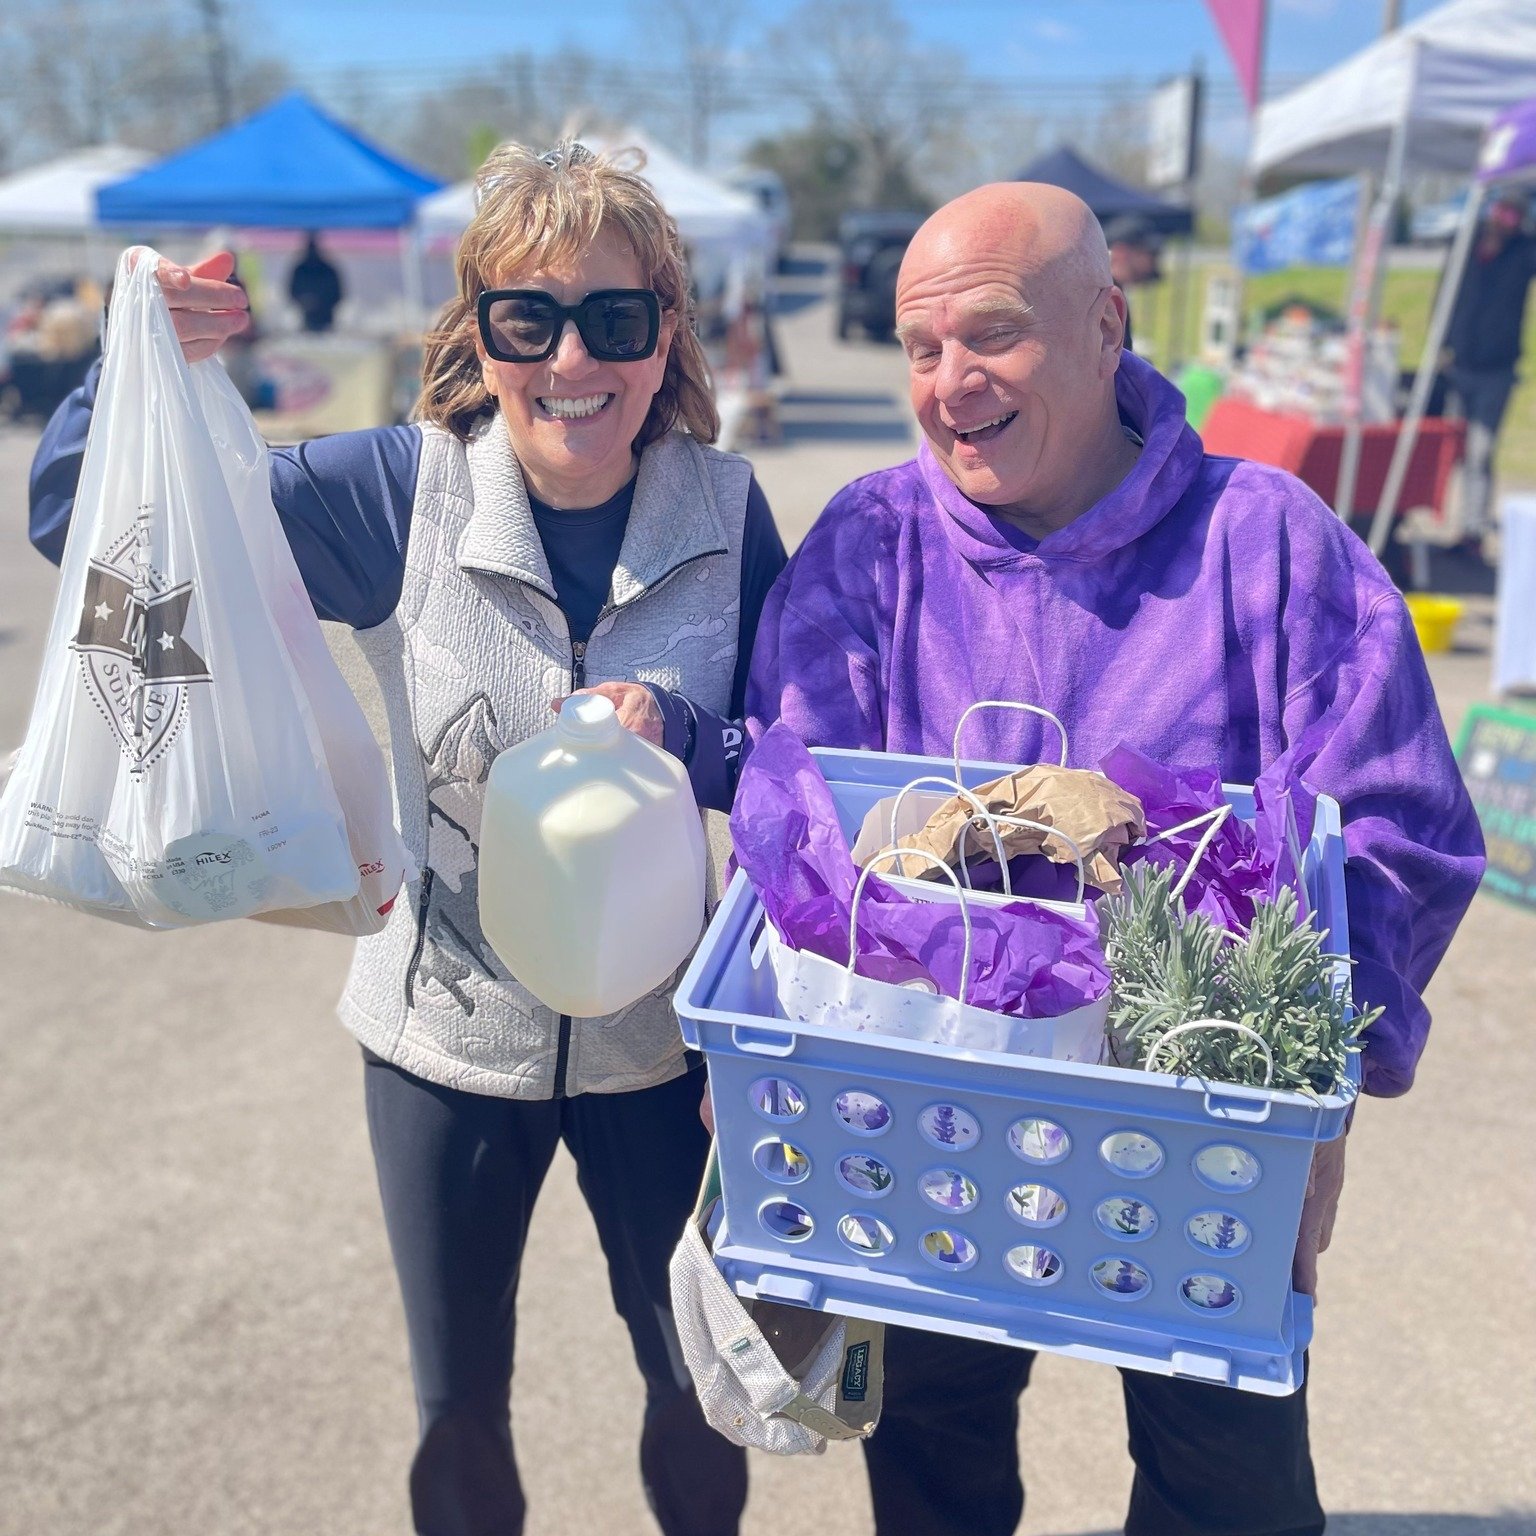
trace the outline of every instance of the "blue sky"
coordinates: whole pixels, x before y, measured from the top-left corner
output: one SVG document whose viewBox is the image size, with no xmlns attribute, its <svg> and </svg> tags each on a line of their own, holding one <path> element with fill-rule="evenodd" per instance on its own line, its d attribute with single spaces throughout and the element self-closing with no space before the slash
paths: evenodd
<svg viewBox="0 0 1536 1536">
<path fill-rule="evenodd" d="M 547 52 L 569 43 L 604 56 L 624 56 L 633 47 L 646 11 L 631 0 L 584 0 L 569 6 L 530 3 L 526 0 L 455 0 L 436 6 L 416 0 L 260 0 L 231 10 L 254 34 L 253 39 L 297 65 L 331 72 L 353 67 L 437 71 L 519 49 Z M 1231 80 L 1222 47 L 1203 0 L 897 0 L 915 35 L 960 50 L 980 74 L 1082 80 L 1131 77 L 1150 80 L 1184 69 L 1202 55 L 1209 75 Z M 1271 0 L 1269 70 L 1276 77 L 1315 73 L 1367 44 L 1381 28 L 1382 0 Z M 786 14 L 789 4 L 752 0 L 743 32 L 748 34 Z M 1405 20 L 1433 7 L 1433 0 L 1404 0 Z"/>
<path fill-rule="evenodd" d="M 654 19 L 667 0 L 539 0 L 327 0 L 229 0 L 227 14 L 246 30 L 256 50 L 284 56 L 299 85 L 386 140 L 391 114 L 404 115 L 417 88 L 441 89 L 462 73 L 519 50 L 548 55 L 570 45 L 600 58 L 673 71 L 661 91 L 681 94 L 674 61 L 661 55 Z M 1248 124 L 1235 79 L 1205 0 L 893 0 L 915 39 L 959 52 L 975 75 L 1002 87 L 983 100 L 1016 106 L 1073 138 L 1113 100 L 1138 99 L 1143 89 L 1202 62 L 1209 85 L 1204 134 L 1208 156 L 1219 145 L 1228 157 L 1242 155 Z M 1268 81 L 1273 94 L 1347 57 L 1380 35 L 1382 0 L 1270 0 Z M 729 165 L 753 139 L 804 119 L 798 103 L 764 107 L 759 97 L 716 119 L 709 152 L 713 164 Z M 734 52 L 750 63 L 762 34 L 794 9 L 793 0 L 735 0 L 744 8 Z M 982 104 L 971 136 L 979 156 L 995 175 L 1013 160 L 1008 121 Z M 646 123 L 686 153 L 681 117 L 667 124 Z M 1440 0 L 1402 0 L 1405 22 L 1423 14 Z M 765 64 L 779 77 L 791 61 L 773 56 Z M 372 111 L 355 107 L 360 90 Z M 985 160 L 989 141 L 998 164 Z"/>
</svg>

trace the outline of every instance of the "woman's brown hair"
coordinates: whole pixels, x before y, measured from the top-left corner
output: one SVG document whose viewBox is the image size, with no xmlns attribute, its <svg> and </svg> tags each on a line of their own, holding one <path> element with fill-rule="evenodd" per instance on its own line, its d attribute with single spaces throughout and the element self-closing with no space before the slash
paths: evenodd
<svg viewBox="0 0 1536 1536">
<path fill-rule="evenodd" d="M 720 431 L 708 365 L 693 326 L 692 302 L 681 240 L 675 224 L 638 172 L 644 161 L 638 150 L 620 153 L 635 160 L 633 168 L 621 167 L 616 158 L 595 155 L 577 143 L 566 142 L 544 155 L 510 142 L 495 149 L 475 176 L 476 211 L 461 240 L 456 260 L 458 294 L 444 308 L 424 343 L 423 388 L 414 410 L 415 419 L 433 422 L 466 441 L 476 423 L 496 410 L 495 398 L 485 389 L 477 347 L 479 294 L 525 268 L 576 259 L 602 232 L 617 232 L 635 253 L 645 284 L 656 292 L 663 313 L 677 317 L 663 379 L 634 445 L 638 451 L 679 425 L 701 442 L 713 442 Z"/>
</svg>

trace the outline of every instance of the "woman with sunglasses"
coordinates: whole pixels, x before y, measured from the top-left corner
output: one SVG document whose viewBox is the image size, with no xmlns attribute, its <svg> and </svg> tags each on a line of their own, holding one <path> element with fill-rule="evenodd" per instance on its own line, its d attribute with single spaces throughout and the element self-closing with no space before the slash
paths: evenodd
<svg viewBox="0 0 1536 1536">
<path fill-rule="evenodd" d="M 584 689 L 609 695 L 625 725 L 686 761 L 701 805 L 728 808 L 752 641 L 763 600 L 785 559 L 769 510 L 745 460 L 707 448 L 718 430 L 705 359 L 689 323 L 687 279 L 676 229 L 643 179 L 567 143 L 545 156 L 504 145 L 481 168 L 478 206 L 457 254 L 458 291 L 428 339 L 416 424 L 334 436 L 271 454 L 273 497 L 318 614 L 353 625 L 387 702 L 401 829 L 421 868 L 379 935 L 360 941 L 339 1012 L 364 1048 L 366 1102 L 387 1226 L 405 1303 L 422 1434 L 409 1479 L 416 1529 L 428 1536 L 507 1536 L 522 1529 L 525 1502 L 513 1455 L 509 1413 L 517 1277 L 532 1208 L 559 1141 L 571 1149 L 648 1393 L 639 1457 L 649 1503 L 668 1536 L 734 1532 L 747 1490 L 743 1452 L 709 1430 L 697 1408 L 671 1325 L 667 1260 L 695 1198 L 708 1143 L 698 1117 L 704 1071 L 684 1053 L 666 987 L 612 1019 L 571 1019 L 548 1011 L 508 975 L 480 933 L 476 894 L 477 837 L 486 776 L 495 754 L 545 728 L 561 696 Z M 94 378 L 55 414 L 33 464 L 32 539 L 55 560 L 61 554 L 96 386 Z M 188 359 L 208 358 L 245 324 L 245 296 L 227 284 L 229 257 L 160 275 Z"/>
</svg>

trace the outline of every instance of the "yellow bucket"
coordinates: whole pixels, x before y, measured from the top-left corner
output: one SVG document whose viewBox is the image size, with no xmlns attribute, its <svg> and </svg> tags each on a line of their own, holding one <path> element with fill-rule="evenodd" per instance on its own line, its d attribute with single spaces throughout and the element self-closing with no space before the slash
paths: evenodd
<svg viewBox="0 0 1536 1536">
<path fill-rule="evenodd" d="M 1464 605 L 1456 599 L 1438 595 L 1421 593 L 1407 593 L 1405 599 L 1413 625 L 1422 649 L 1426 653 L 1440 653 L 1450 649 L 1456 624 L 1462 614 Z"/>
</svg>

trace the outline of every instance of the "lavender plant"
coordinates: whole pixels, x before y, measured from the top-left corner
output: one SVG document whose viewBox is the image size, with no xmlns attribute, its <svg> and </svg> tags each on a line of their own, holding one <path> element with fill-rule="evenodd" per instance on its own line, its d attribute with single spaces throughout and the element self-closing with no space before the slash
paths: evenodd
<svg viewBox="0 0 1536 1536">
<path fill-rule="evenodd" d="M 1336 957 L 1324 951 L 1325 934 L 1300 913 L 1296 893 L 1283 889 L 1273 902 L 1259 902 L 1247 935 L 1230 934 L 1199 913 L 1189 913 L 1171 894 L 1174 871 L 1140 866 L 1126 871 L 1124 892 L 1100 905 L 1105 927 L 1105 952 L 1113 977 L 1110 1023 L 1117 1062 L 1144 1062 L 1157 1041 L 1182 1022 L 1218 1018 L 1245 1025 L 1260 1036 L 1273 1054 L 1273 1086 L 1318 1094 L 1330 1092 L 1345 1074 L 1349 1053 L 1360 1050 L 1360 1036 L 1381 1013 L 1380 1008 L 1352 1017 L 1348 995 L 1335 986 Z M 1181 1035 L 1159 1052 L 1156 1069 L 1240 1084 L 1263 1086 L 1266 1069 L 1265 1056 L 1251 1036 L 1211 1029 Z"/>
<path fill-rule="evenodd" d="M 1236 1245 L 1238 1235 L 1236 1219 L 1229 1214 L 1223 1213 L 1219 1221 L 1211 1241 L 1211 1246 L 1220 1250 L 1226 1250 Z"/>
<path fill-rule="evenodd" d="M 1114 1224 L 1123 1232 L 1131 1236 L 1139 1235 L 1141 1228 L 1142 1202 L 1128 1199 L 1114 1214 Z"/>
</svg>

